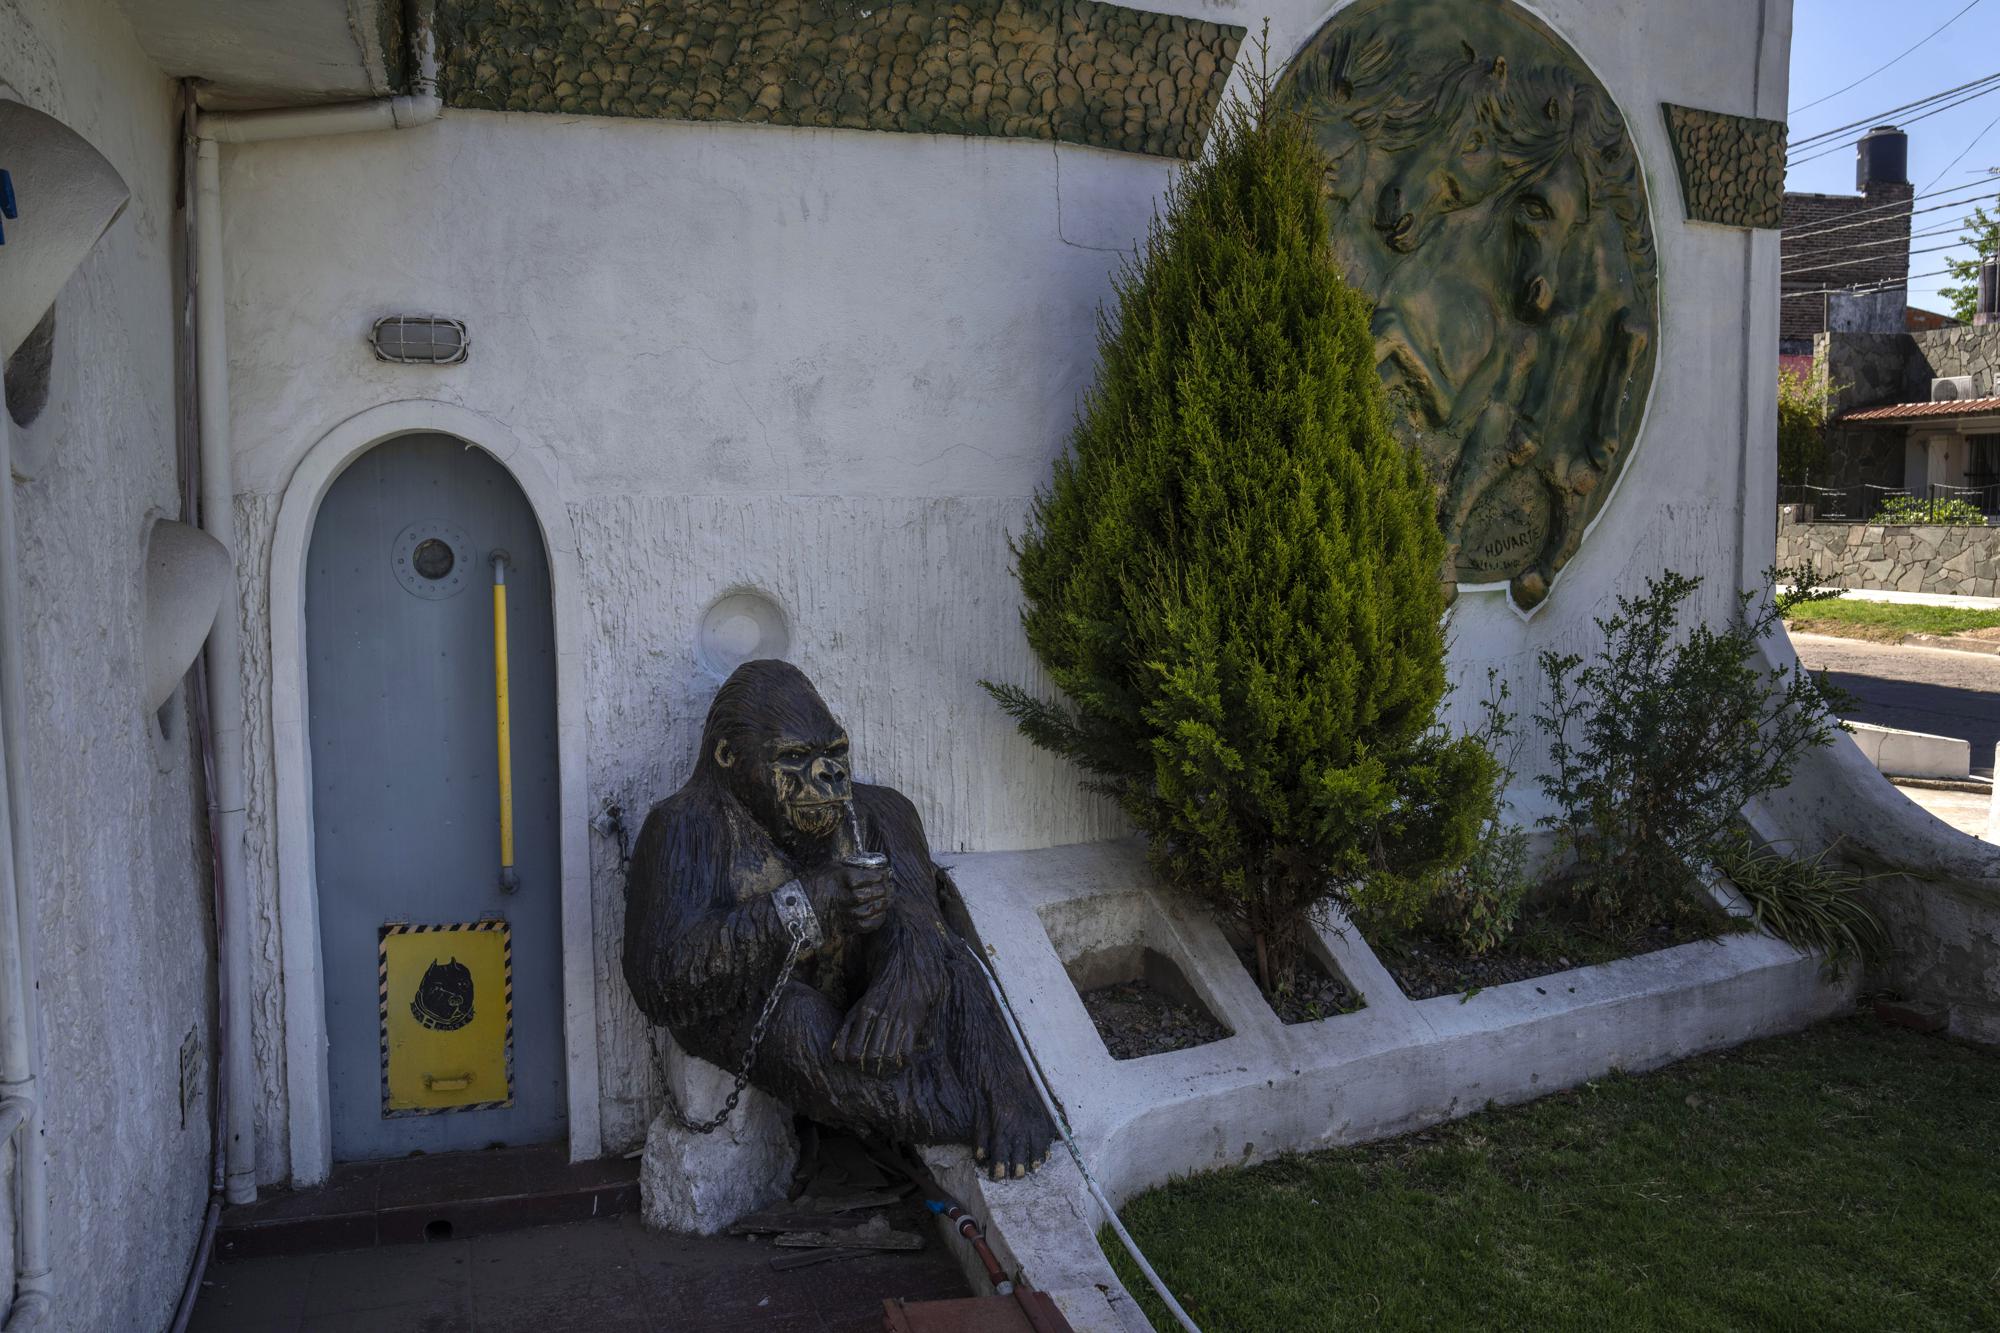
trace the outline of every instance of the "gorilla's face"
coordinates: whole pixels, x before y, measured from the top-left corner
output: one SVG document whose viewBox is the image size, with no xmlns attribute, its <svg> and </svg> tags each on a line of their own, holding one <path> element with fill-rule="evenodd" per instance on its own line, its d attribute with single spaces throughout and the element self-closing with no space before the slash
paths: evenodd
<svg viewBox="0 0 2000 1333">
<path fill-rule="evenodd" d="M 772 807 L 790 828 L 811 841 L 829 838 L 844 818 L 851 795 L 848 767 L 849 738 L 843 732 L 828 738 L 776 735 L 760 746 L 754 780 L 767 794 Z"/>
<path fill-rule="evenodd" d="M 794 847 L 824 844 L 844 822 L 852 796 L 848 736 L 829 715 L 818 709 L 820 717 L 793 725 L 715 742 L 714 761 L 727 772 L 730 789 L 781 844 Z"/>
<path fill-rule="evenodd" d="M 743 664 L 725 683 L 712 705 L 704 737 L 709 759 L 727 790 L 751 813 L 778 844 L 794 854 L 822 851 L 846 820 L 852 798 L 847 734 L 802 672 L 783 661 L 761 660 Z"/>
</svg>

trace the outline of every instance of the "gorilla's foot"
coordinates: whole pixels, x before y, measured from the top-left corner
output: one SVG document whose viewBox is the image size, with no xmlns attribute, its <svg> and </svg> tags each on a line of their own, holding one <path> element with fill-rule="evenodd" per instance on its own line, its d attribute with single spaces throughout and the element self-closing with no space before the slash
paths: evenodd
<svg viewBox="0 0 2000 1333">
<path fill-rule="evenodd" d="M 980 1109 L 976 1119 L 974 1138 L 975 1159 L 984 1165 L 994 1180 L 1021 1177 L 1043 1165 L 1056 1135 L 1054 1126 L 1032 1091 L 1004 1087 L 983 1089 L 979 1094 Z"/>
</svg>

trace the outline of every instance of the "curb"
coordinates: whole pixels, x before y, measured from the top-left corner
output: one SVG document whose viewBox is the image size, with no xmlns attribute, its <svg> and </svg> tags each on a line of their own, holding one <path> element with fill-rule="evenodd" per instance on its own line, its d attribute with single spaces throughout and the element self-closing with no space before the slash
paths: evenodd
<svg viewBox="0 0 2000 1333">
<path fill-rule="evenodd" d="M 1949 779 L 1907 776 L 1885 773 L 1884 775 L 1896 786 L 1930 790 L 1953 791 L 1981 795 L 1992 795 L 1993 783 L 1977 779 Z"/>
<path fill-rule="evenodd" d="M 1958 636 L 1948 636 L 1923 633 L 1911 633 L 1902 637 L 1900 644 L 1906 646 L 1916 646 L 1996 656 L 2000 656 L 2000 641 L 1963 639 Z"/>
</svg>

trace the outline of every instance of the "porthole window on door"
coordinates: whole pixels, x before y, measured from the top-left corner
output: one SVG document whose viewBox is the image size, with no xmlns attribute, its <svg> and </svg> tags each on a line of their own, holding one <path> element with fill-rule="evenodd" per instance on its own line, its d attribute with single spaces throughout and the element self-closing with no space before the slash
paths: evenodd
<svg viewBox="0 0 2000 1333">
<path fill-rule="evenodd" d="M 475 568 L 468 539 L 462 531 L 446 523 L 427 520 L 412 524 L 401 531 L 393 547 L 392 560 L 393 571 L 399 583 L 413 595 L 429 600 L 440 600 L 454 596 L 466 588 L 469 572 Z"/>
</svg>

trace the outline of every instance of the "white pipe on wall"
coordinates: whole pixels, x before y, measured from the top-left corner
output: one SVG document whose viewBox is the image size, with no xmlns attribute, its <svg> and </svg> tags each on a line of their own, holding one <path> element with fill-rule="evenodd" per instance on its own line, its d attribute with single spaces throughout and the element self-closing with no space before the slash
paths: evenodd
<svg viewBox="0 0 2000 1333">
<path fill-rule="evenodd" d="M 237 596 L 227 596 L 207 641 L 209 704 L 215 772 L 210 798 L 222 891 L 221 1005 L 228 1015 L 225 1066 L 227 1126 L 225 1196 L 233 1204 L 256 1199 L 254 1112 L 255 1069 L 249 1019 L 250 975 L 249 907 L 246 889 L 242 659 Z M 197 149 L 195 199 L 196 280 L 195 311 L 202 528 L 235 557 L 234 494 L 224 307 L 219 149 L 213 140 L 203 139 Z"/>
<path fill-rule="evenodd" d="M 230 113 L 205 113 L 196 118 L 196 134 L 202 139 L 230 143 L 241 143 L 409 128 L 437 119 L 442 105 L 435 92 L 426 91 L 413 95 L 325 106 Z"/>
<path fill-rule="evenodd" d="M 33 947 L 33 853 L 26 764 L 25 664 L 19 630 L 18 548 L 11 463 L 11 424 L 0 420 L 0 753 L 0 836 L 7 844 L 0 874 L 0 982 L 0 1002 L 10 1011 L 0 1027 L 0 1111 L 11 1128 L 16 1130 L 16 1287 L 4 1326 L 9 1333 L 39 1324 L 50 1309 L 50 1265 L 47 1240 L 46 1152 L 39 1112 L 39 1006 Z"/>
<path fill-rule="evenodd" d="M 435 121 L 442 110 L 437 92 L 433 5 L 425 2 L 411 27 L 417 69 L 414 94 L 358 103 L 238 113 L 203 113 L 195 117 L 195 322 L 201 525 L 235 560 L 234 489 L 226 335 L 220 145 L 407 128 Z M 229 1203 L 248 1203 L 256 1198 L 255 1077 L 251 1005 L 250 914 L 246 883 L 242 652 L 236 596 L 226 598 L 207 643 L 210 722 L 215 769 L 211 801 L 222 901 L 221 1003 L 225 1013 L 226 1151 L 225 1196 Z"/>
</svg>

